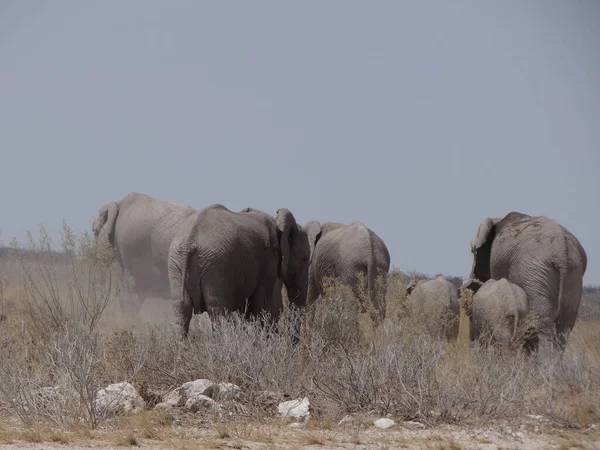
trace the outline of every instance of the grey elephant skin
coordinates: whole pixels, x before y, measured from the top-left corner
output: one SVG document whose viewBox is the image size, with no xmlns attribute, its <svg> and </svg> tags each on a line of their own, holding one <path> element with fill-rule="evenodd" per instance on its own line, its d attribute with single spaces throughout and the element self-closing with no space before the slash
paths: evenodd
<svg viewBox="0 0 600 450">
<path fill-rule="evenodd" d="M 461 289 L 469 289 L 474 293 L 472 305 L 465 311 L 470 320 L 470 341 L 480 340 L 486 344 L 494 344 L 506 349 L 515 349 L 523 346 L 526 350 L 531 349 L 531 343 L 527 341 L 527 337 L 535 328 L 535 324 L 529 320 L 527 296 L 524 290 L 515 284 L 510 282 L 504 278 L 498 280 L 490 279 L 483 283 L 476 280 L 468 280 Z"/>
<path fill-rule="evenodd" d="M 333 222 L 326 222 L 322 224 L 313 220 L 306 223 L 304 227 L 308 235 L 310 245 L 311 259 L 309 271 L 309 279 L 308 304 L 313 303 L 324 291 L 323 281 L 327 278 L 335 279 L 343 284 L 352 288 L 354 293 L 361 302 L 362 312 L 366 312 L 365 299 L 361 299 L 359 286 L 360 276 L 364 277 L 367 285 L 369 300 L 377 313 L 371 315 L 375 323 L 381 323 L 385 316 L 385 302 L 386 280 L 390 265 L 390 257 L 389 252 L 383 240 L 362 222 L 354 222 L 349 225 Z M 380 275 L 383 281 L 378 290 L 376 280 Z"/>
<path fill-rule="evenodd" d="M 176 319 L 183 336 L 187 337 L 192 315 L 207 311 L 211 317 L 228 312 L 236 311 L 244 313 L 248 316 L 256 316 L 263 312 L 269 312 L 275 321 L 281 311 L 281 282 L 285 285 L 290 301 L 301 307 L 306 301 L 310 252 L 307 234 L 297 223 L 292 213 L 284 208 L 278 210 L 275 217 L 258 210 L 247 208 L 239 212 L 234 212 L 222 205 L 211 205 L 188 217 L 170 246 L 168 264 L 172 296 L 175 306 Z"/>
<path fill-rule="evenodd" d="M 412 281 L 407 285 L 406 294 L 410 298 L 413 310 L 423 314 L 423 320 L 426 322 L 428 330 L 432 335 L 440 337 L 443 336 L 449 340 L 456 340 L 459 332 L 460 310 L 458 288 L 443 276 L 439 276 L 433 279 L 427 280 Z"/>
<path fill-rule="evenodd" d="M 170 287 L 167 261 L 171 242 L 183 220 L 194 213 L 195 209 L 177 202 L 159 200 L 144 194 L 132 192 L 119 201 L 112 201 L 103 205 L 93 223 L 92 227 L 97 247 L 106 246 L 111 247 L 123 273 L 128 272 L 133 278 L 138 299 L 137 303 L 132 299 L 122 299 L 122 309 L 132 313 L 137 313 L 145 299 L 149 297 L 170 298 Z"/>
<path fill-rule="evenodd" d="M 552 341 L 557 348 L 564 349 L 569 333 L 575 325 L 582 294 L 584 276 L 587 266 L 587 254 L 577 238 L 565 228 L 548 217 L 542 216 L 532 216 L 517 212 L 512 212 L 501 218 L 487 218 L 482 221 L 470 245 L 473 256 L 473 263 L 470 277 L 485 282 L 489 280 L 505 278 L 523 289 L 527 297 L 529 311 L 538 318 L 540 333 Z"/>
</svg>

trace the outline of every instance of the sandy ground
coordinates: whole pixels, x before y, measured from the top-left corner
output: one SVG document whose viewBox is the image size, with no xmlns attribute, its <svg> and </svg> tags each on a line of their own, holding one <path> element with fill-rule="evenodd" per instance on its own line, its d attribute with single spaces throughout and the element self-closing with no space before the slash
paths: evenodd
<svg viewBox="0 0 600 450">
<path fill-rule="evenodd" d="M 24 442 L 22 438 L 31 439 L 29 434 L 0 445 L 1 449 L 87 449 L 91 448 L 108 449 L 120 449 L 133 446 L 148 450 L 173 448 L 181 450 L 202 448 L 219 449 L 319 449 L 323 450 L 336 449 L 536 449 L 600 449 L 600 427 L 594 426 L 585 430 L 569 430 L 549 427 L 533 421 L 516 426 L 501 423 L 470 427 L 446 425 L 422 429 L 414 429 L 401 423 L 384 430 L 371 426 L 365 429 L 353 425 L 332 427 L 332 429 L 321 429 L 309 424 L 272 423 L 259 425 L 241 424 L 226 427 L 200 422 L 197 427 L 179 426 L 166 427 L 150 435 L 142 429 L 106 429 L 84 434 L 40 434 L 38 439 L 49 442 Z"/>
</svg>

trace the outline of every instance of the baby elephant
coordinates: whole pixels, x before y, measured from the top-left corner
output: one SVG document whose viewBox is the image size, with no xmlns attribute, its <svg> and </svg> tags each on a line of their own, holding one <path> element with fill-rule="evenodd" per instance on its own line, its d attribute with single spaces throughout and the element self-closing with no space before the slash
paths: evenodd
<svg viewBox="0 0 600 450">
<path fill-rule="evenodd" d="M 490 279 L 484 283 L 474 279 L 466 280 L 460 290 L 469 289 L 474 293 L 472 305 L 465 308 L 471 322 L 470 337 L 472 341 L 481 339 L 485 343 L 493 343 L 507 349 L 514 349 L 525 344 L 525 334 L 530 324 L 527 323 L 528 304 L 525 292 L 522 288 L 504 278 L 498 280 Z"/>
<path fill-rule="evenodd" d="M 458 337 L 460 312 L 457 287 L 442 276 L 437 277 L 429 280 L 411 281 L 406 288 L 406 293 L 410 298 L 412 306 L 413 312 L 427 324 L 427 328 L 430 333 L 439 337 L 444 336 L 449 340 L 454 340 Z"/>
</svg>

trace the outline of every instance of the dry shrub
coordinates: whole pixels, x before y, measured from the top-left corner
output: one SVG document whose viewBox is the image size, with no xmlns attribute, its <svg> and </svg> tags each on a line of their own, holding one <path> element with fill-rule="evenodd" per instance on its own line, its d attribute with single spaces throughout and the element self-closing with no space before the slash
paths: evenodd
<svg viewBox="0 0 600 450">
<path fill-rule="evenodd" d="M 95 258 L 92 241 L 87 233 L 76 237 L 65 222 L 62 232 L 62 252 L 57 251 L 49 235 L 40 226 L 40 237 L 36 241 L 28 231 L 28 245 L 23 250 L 14 240 L 12 257 L 16 260 L 19 271 L 18 305 L 11 312 L 11 318 L 0 334 L 0 355 L 3 361 L 0 370 L 3 382 L 0 386 L 0 401 L 6 405 L 25 423 L 29 425 L 41 419 L 63 426 L 84 420 L 93 428 L 98 422 L 93 406 L 103 364 L 98 323 L 109 302 L 117 294 L 114 263 L 110 260 Z M 4 289 L 0 293 L 4 305 Z"/>
<path fill-rule="evenodd" d="M 2 279 L 0 289 L 0 347 L 0 404 L 28 424 L 49 421 L 64 428 L 84 423 L 93 428 L 99 421 L 92 406 L 97 390 L 110 382 L 131 381 L 152 407 L 161 400 L 162 395 L 188 381 L 202 378 L 238 384 L 243 392 L 240 399 L 219 398 L 229 412 L 220 427 L 233 437 L 246 433 L 239 423 L 275 415 L 278 401 L 308 395 L 312 406 L 312 417 L 323 423 L 334 423 L 347 414 L 389 414 L 398 419 L 418 419 L 433 423 L 520 416 L 529 413 L 542 414 L 565 426 L 585 426 L 600 420 L 600 334 L 596 321 L 578 321 L 567 348 L 562 356 L 546 344 L 531 356 L 469 342 L 468 291 L 461 299 L 460 338 L 450 342 L 429 328 L 430 319 L 440 320 L 438 312 L 416 313 L 405 296 L 406 276 L 392 272 L 379 295 L 386 298 L 386 319 L 380 327 L 374 326 L 368 304 L 363 314 L 355 292 L 331 279 L 322 298 L 302 311 L 290 306 L 275 324 L 265 317 L 250 321 L 235 313 L 212 318 L 210 327 L 194 327 L 189 340 L 181 341 L 173 323 L 163 322 L 137 328 L 116 329 L 117 313 L 111 309 L 118 293 L 114 262 L 89 257 L 90 241 L 73 237 L 65 226 L 65 253 L 50 252 L 51 246 L 37 244 L 13 256 L 20 273 L 20 281 Z M 160 425 L 153 416 L 142 423 L 124 426 L 143 430 L 141 437 L 160 440 Z M 295 345 L 299 323 L 302 327 L 300 345 Z M 125 434 L 121 444 L 136 445 Z"/>
</svg>

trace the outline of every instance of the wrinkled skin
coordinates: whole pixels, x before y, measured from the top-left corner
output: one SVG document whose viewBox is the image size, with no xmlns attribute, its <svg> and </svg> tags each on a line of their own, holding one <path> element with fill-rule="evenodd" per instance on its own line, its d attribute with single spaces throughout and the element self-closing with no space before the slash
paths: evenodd
<svg viewBox="0 0 600 450">
<path fill-rule="evenodd" d="M 472 341 L 480 339 L 485 343 L 492 343 L 506 349 L 514 349 L 522 346 L 529 347 L 529 343 L 525 341 L 525 333 L 530 331 L 531 323 L 527 323 L 528 304 L 525 292 L 522 288 L 504 278 L 498 280 L 490 279 L 483 283 L 473 280 L 466 283 L 462 289 L 469 289 L 474 293 L 472 307 L 467 312 L 471 324 L 470 329 L 470 337 Z"/>
<path fill-rule="evenodd" d="M 186 205 L 172 201 L 157 200 L 147 195 L 136 193 L 130 193 L 121 200 L 109 202 L 102 206 L 92 226 L 97 248 L 103 246 L 111 247 L 123 273 L 128 272 L 133 278 L 138 300 L 122 297 L 122 311 L 137 314 L 145 299 L 149 297 L 170 298 L 170 291 L 167 261 L 170 244 L 182 221 L 194 213 L 194 209 Z"/>
<path fill-rule="evenodd" d="M 362 274 L 367 284 L 369 300 L 373 306 L 375 311 L 372 315 L 372 320 L 379 325 L 385 317 L 385 295 L 386 285 L 385 281 L 390 265 L 390 256 L 386 245 L 378 235 L 360 222 L 355 222 L 349 225 L 331 222 L 321 224 L 316 221 L 308 221 L 304 227 L 308 235 L 311 253 L 311 260 L 309 272 L 309 281 L 308 302 L 312 304 L 323 292 L 323 282 L 325 278 L 333 278 L 353 289 L 354 293 L 361 302 L 362 313 L 366 312 L 365 299 L 361 299 L 359 285 L 359 274 Z M 377 290 L 376 280 L 378 276 L 384 276 L 383 282 Z"/>
<path fill-rule="evenodd" d="M 470 277 L 485 282 L 491 278 L 498 280 L 504 278 L 522 288 L 527 296 L 529 311 L 539 319 L 540 333 L 554 343 L 557 348 L 564 349 L 569 334 L 576 322 L 583 286 L 583 279 L 587 266 L 587 255 L 577 238 L 566 229 L 554 221 L 544 216 L 535 217 L 512 211 L 503 218 L 487 218 L 483 220 L 471 242 L 471 250 L 473 254 L 473 264 Z"/>
<path fill-rule="evenodd" d="M 412 281 L 407 285 L 406 293 L 410 298 L 413 308 L 421 311 L 426 315 L 427 319 L 428 330 L 432 335 L 439 336 L 443 336 L 449 340 L 454 340 L 458 337 L 459 327 L 460 308 L 458 297 L 458 288 L 441 275 L 433 279 L 429 280 Z"/>
<path fill-rule="evenodd" d="M 177 322 L 183 336 L 187 338 L 191 316 L 207 311 L 211 318 L 217 315 L 235 311 L 254 317 L 264 312 L 271 313 L 271 320 L 277 320 L 282 308 L 281 283 L 285 285 L 290 301 L 301 307 L 306 301 L 310 250 L 306 233 L 296 222 L 291 212 L 284 208 L 277 210 L 276 218 L 255 209 L 247 208 L 240 212 L 234 212 L 221 205 L 212 205 L 197 212 L 186 219 L 180 231 L 174 238 L 169 251 L 169 277 Z"/>
</svg>

